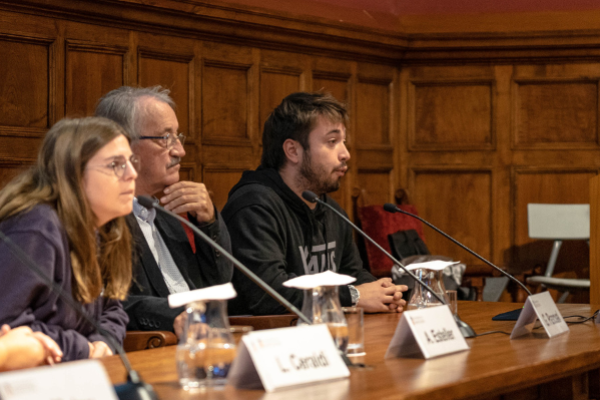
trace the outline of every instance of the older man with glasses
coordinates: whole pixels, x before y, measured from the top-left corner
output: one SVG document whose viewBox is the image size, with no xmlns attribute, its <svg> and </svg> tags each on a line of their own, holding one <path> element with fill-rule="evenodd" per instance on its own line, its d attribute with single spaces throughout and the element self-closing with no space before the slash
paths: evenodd
<svg viewBox="0 0 600 400">
<path fill-rule="evenodd" d="M 143 195 L 153 196 L 167 209 L 179 214 L 187 214 L 188 219 L 227 249 L 231 248 L 229 235 L 221 217 L 215 208 L 204 184 L 190 181 L 179 181 L 180 160 L 185 156 L 184 144 L 186 136 L 178 132 L 179 126 L 175 111 L 175 103 L 169 95 L 169 91 L 159 86 L 148 88 L 134 88 L 125 86 L 108 93 L 100 100 L 96 109 L 96 115 L 111 119 L 121 124 L 131 136 L 132 149 L 139 162 L 137 167 L 136 196 Z M 145 208 L 134 200 L 133 214 L 128 217 L 129 225 L 134 239 L 136 256 L 134 262 L 132 286 L 124 306 L 130 318 L 128 330 L 173 330 L 179 336 L 182 332 L 184 321 L 183 309 L 170 309 L 167 302 L 167 295 L 228 282 L 230 282 L 234 266 L 205 243 L 196 237 L 194 251 L 182 226 L 177 221 Z"/>
</svg>

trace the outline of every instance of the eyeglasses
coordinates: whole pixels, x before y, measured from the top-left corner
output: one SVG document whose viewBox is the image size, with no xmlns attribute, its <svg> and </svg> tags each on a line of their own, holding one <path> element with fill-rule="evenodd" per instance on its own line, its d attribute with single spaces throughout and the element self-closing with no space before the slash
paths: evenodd
<svg viewBox="0 0 600 400">
<path fill-rule="evenodd" d="M 114 173 L 119 179 L 123 177 L 126 169 L 128 161 L 136 171 L 139 166 L 139 160 L 134 154 L 128 159 L 122 156 L 115 157 L 112 162 L 106 165 L 102 166 L 90 166 L 89 168 L 98 169 L 102 168 L 105 169 L 112 169 Z"/>
<path fill-rule="evenodd" d="M 140 136 L 139 139 L 141 140 L 145 139 L 154 140 L 163 148 L 170 149 L 176 145 L 177 141 L 179 141 L 183 147 L 186 137 L 183 133 L 180 133 L 176 135 L 169 134 L 165 136 Z"/>
</svg>

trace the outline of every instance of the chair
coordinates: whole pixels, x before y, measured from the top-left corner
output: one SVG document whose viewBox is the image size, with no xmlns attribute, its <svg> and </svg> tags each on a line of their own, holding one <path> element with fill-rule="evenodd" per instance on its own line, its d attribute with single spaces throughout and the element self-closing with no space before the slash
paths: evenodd
<svg viewBox="0 0 600 400">
<path fill-rule="evenodd" d="M 563 293 L 557 303 L 563 303 L 571 291 L 590 290 L 590 279 L 574 279 L 553 277 L 554 271 L 560 248 L 564 240 L 586 240 L 589 246 L 590 228 L 590 209 L 589 204 L 539 204 L 529 203 L 528 208 L 528 222 L 529 238 L 536 239 L 554 240 L 552 250 L 543 276 L 535 276 L 527 278 L 527 284 L 553 289 Z"/>
<path fill-rule="evenodd" d="M 124 350 L 127 352 L 137 351 L 167 346 L 176 345 L 178 341 L 177 337 L 173 332 L 165 331 L 127 331 L 123 346 Z M 252 326 L 254 330 L 258 330 L 271 329 L 295 326 L 298 319 L 297 315 L 289 314 L 282 315 L 254 316 L 233 316 L 229 317 L 229 321 L 230 325 L 243 325 Z"/>
<path fill-rule="evenodd" d="M 127 331 L 126 336 L 124 340 L 123 347 L 126 352 L 138 351 L 143 350 L 168 346 L 177 344 L 177 338 L 174 333 L 167 331 Z"/>
<path fill-rule="evenodd" d="M 385 249 L 390 251 L 387 235 L 392 234 L 399 230 L 414 229 L 425 243 L 424 229 L 421 222 L 413 218 L 400 213 L 391 214 L 384 211 L 382 206 L 370 205 L 366 191 L 361 188 L 355 187 L 352 192 L 353 212 L 357 224 L 370 236 Z M 391 276 L 392 262 L 370 243 L 366 243 L 363 238 L 357 235 L 357 243 L 363 261 L 374 276 L 379 277 Z M 462 286 L 470 287 L 474 290 L 476 300 L 482 301 L 486 277 L 494 276 L 494 271 L 486 265 L 467 265 L 463 278 Z M 410 202 L 408 192 L 404 189 L 398 189 L 394 194 L 395 202 L 397 206 L 411 213 L 418 215 L 417 207 Z"/>
</svg>

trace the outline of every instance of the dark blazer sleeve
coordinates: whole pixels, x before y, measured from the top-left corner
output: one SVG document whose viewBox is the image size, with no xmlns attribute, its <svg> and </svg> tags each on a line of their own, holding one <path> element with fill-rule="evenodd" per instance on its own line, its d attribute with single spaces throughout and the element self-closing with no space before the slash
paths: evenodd
<svg viewBox="0 0 600 400">
<path fill-rule="evenodd" d="M 130 319 L 127 330 L 166 330 L 173 331 L 173 320 L 185 309 L 182 307 L 174 309 L 169 308 L 167 299 L 169 292 L 161 273 L 134 216 L 130 214 L 128 221 L 134 241 L 134 251 L 133 280 L 128 297 L 123 305 Z M 156 218 L 156 225 L 176 264 L 191 290 L 229 282 L 233 273 L 233 265 L 199 237 L 195 237 L 196 252 L 194 253 L 182 225 L 176 220 L 158 214 Z M 227 250 L 231 251 L 231 244 L 228 232 L 221 216 L 216 212 L 216 221 L 205 226 L 201 226 L 189 215 L 190 220 L 205 233 Z"/>
<path fill-rule="evenodd" d="M 200 276 L 200 286 L 195 288 L 206 287 L 226 283 L 231 281 L 233 274 L 233 264 L 219 252 L 197 235 L 195 237 L 196 254 L 195 254 L 198 264 L 203 267 L 199 268 Z M 221 214 L 215 210 L 215 215 L 216 219 L 213 223 L 202 226 L 190 215 L 188 215 L 189 220 L 228 252 L 232 253 L 230 236 Z"/>
<path fill-rule="evenodd" d="M 133 242 L 133 261 L 132 272 L 133 278 L 127 299 L 123 303 L 123 307 L 130 318 L 126 330 L 160 330 L 173 331 L 173 321 L 182 312 L 184 308 L 171 309 L 168 304 L 169 291 L 134 215 L 130 214 L 127 218 L 127 222 L 132 234 Z"/>
</svg>

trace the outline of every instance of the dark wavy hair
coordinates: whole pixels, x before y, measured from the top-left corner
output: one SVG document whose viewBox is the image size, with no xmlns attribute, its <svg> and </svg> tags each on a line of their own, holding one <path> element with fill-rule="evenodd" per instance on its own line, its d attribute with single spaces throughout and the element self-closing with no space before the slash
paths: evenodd
<svg viewBox="0 0 600 400">
<path fill-rule="evenodd" d="M 331 94 L 323 92 L 298 92 L 289 95 L 273 110 L 265 123 L 263 133 L 263 151 L 260 166 L 279 170 L 284 166 L 286 159 L 282 144 L 288 139 L 298 141 L 305 150 L 309 149 L 308 137 L 310 132 L 314 129 L 319 116 L 324 116 L 334 122 L 340 122 L 346 125 L 348 119 L 348 115 L 345 105 L 334 98 Z"/>
</svg>

